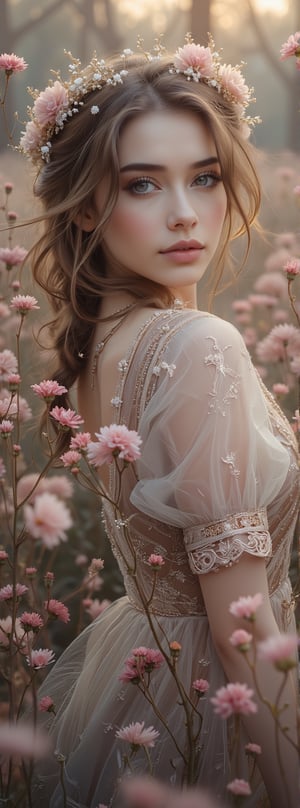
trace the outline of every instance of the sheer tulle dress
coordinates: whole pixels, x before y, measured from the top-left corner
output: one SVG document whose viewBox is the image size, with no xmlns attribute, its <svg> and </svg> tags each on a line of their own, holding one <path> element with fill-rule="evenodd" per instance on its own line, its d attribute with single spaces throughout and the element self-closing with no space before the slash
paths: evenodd
<svg viewBox="0 0 300 808">
<path fill-rule="evenodd" d="M 147 560 L 151 553 L 161 554 L 166 562 L 157 575 L 150 610 L 154 631 L 167 651 L 169 642 L 176 641 L 182 648 L 177 665 L 178 675 L 191 699 L 195 698 L 191 682 L 202 677 L 210 681 L 210 689 L 199 702 L 203 719 L 197 743 L 196 781 L 220 795 L 231 778 L 229 763 L 230 724 L 214 714 L 210 697 L 226 680 L 211 639 L 199 578 L 212 570 L 221 577 L 226 566 L 237 563 L 243 553 L 266 558 L 272 606 L 281 631 L 295 630 L 288 569 L 299 504 L 299 479 L 296 439 L 277 404 L 258 378 L 240 334 L 231 324 L 204 312 L 174 309 L 156 312 L 144 326 L 119 367 L 120 378 L 111 421 L 123 423 L 140 433 L 143 441 L 141 459 L 127 468 L 122 478 L 121 521 L 107 502 L 102 505 L 107 533 L 124 578 L 127 595 L 111 605 L 69 646 L 46 679 L 40 694 L 53 697 L 58 715 L 42 715 L 53 735 L 55 752 L 65 757 L 65 784 L 68 805 L 95 808 L 100 804 L 115 805 L 116 786 L 122 771 L 122 756 L 128 745 L 115 737 L 118 729 L 134 722 L 145 722 L 145 727 L 153 726 L 161 733 L 150 752 L 155 774 L 166 782 L 181 784 L 184 775 L 185 721 L 176 686 L 166 663 L 151 674 L 151 688 L 156 704 L 172 732 L 175 742 L 136 685 L 118 679 L 134 647 L 157 648 L 143 605 L 152 593 L 153 571 Z M 56 807 L 64 805 L 56 758 L 39 769 L 35 787 L 35 805 Z M 148 761 L 142 748 L 131 761 L 134 771 L 147 771 Z M 260 783 L 247 805 L 259 805 L 264 789 Z M 119 480 L 111 464 L 110 493 L 114 499 Z M 239 776 L 248 779 L 247 759 L 244 753 Z"/>
</svg>

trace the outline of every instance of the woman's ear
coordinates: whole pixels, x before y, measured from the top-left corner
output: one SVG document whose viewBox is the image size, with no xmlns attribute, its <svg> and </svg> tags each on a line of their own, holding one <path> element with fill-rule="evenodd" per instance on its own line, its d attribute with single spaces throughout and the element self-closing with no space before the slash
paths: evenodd
<svg viewBox="0 0 300 808">
<path fill-rule="evenodd" d="M 74 217 L 74 221 L 78 228 L 85 232 L 92 232 L 95 228 L 97 224 L 97 215 L 95 210 L 91 207 L 85 210 L 80 212 Z"/>
</svg>

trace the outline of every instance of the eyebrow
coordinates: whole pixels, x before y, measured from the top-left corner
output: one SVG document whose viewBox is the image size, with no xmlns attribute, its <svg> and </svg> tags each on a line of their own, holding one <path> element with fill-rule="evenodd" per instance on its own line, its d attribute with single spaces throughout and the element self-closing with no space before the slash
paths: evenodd
<svg viewBox="0 0 300 808">
<path fill-rule="evenodd" d="M 140 170 L 145 171 L 166 171 L 167 167 L 163 165 L 148 163 L 131 163 L 120 168 L 120 172 L 123 173 L 135 170 L 140 171 Z M 196 169 L 204 167 L 208 165 L 219 163 L 219 159 L 216 155 L 212 157 L 209 157 L 203 160 L 197 161 L 191 164 L 190 169 Z"/>
</svg>

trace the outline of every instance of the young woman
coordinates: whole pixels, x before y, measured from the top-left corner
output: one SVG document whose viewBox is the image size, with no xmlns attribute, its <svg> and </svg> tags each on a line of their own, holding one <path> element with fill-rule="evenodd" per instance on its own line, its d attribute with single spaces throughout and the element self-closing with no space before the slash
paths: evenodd
<svg viewBox="0 0 300 808">
<path fill-rule="evenodd" d="M 223 65 L 211 42 L 207 49 L 189 42 L 173 56 L 124 53 L 119 62 L 104 63 L 94 59 L 85 70 L 74 60 L 69 83 L 58 79 L 36 98 L 21 147 L 40 166 L 35 189 L 44 206 L 45 232 L 34 251 L 34 275 L 50 297 L 56 317 L 52 325 L 58 361 L 57 379 L 69 388 L 77 381 L 79 410 L 91 435 L 113 422 L 137 431 L 142 439 L 141 458 L 124 470 L 119 501 L 121 521 L 108 501 L 103 502 L 108 536 L 123 573 L 127 595 L 112 605 L 69 647 L 45 682 L 42 692 L 55 700 L 57 715 L 49 721 L 57 755 L 47 763 L 36 785 L 36 803 L 41 807 L 114 805 L 126 744 L 115 733 L 132 723 L 144 722 L 145 735 L 132 735 L 128 767 L 139 773 L 148 770 L 150 752 L 155 775 L 171 784 L 201 783 L 226 800 L 228 783 L 236 777 L 248 781 L 253 762 L 244 752 L 247 742 L 260 745 L 259 770 L 246 805 L 260 805 L 266 790 L 271 808 L 298 805 L 298 771 L 296 747 L 296 689 L 292 671 L 287 673 L 283 699 L 286 733 L 276 730 L 270 707 L 255 693 L 256 711 L 247 688 L 253 688 L 253 676 L 244 656 L 228 641 L 234 630 L 255 626 L 256 642 L 294 629 L 288 573 L 290 548 L 299 506 L 299 484 L 296 443 L 285 418 L 258 378 L 241 337 L 231 324 L 197 307 L 197 284 L 207 271 L 217 287 L 231 240 L 241 233 L 249 234 L 258 210 L 260 194 L 251 147 L 245 137 L 249 122 L 245 112 L 250 95 L 239 70 Z M 227 722 L 216 714 L 210 698 L 228 681 L 244 685 L 244 708 L 236 746 L 237 721 Z M 258 657 L 256 665 L 260 695 L 274 705 L 283 677 L 271 664 Z M 230 602 L 259 593 L 263 598 L 251 625 L 229 612 Z M 114 465 L 98 469 L 104 489 L 114 501 L 119 481 Z M 160 652 L 146 668 L 147 649 Z M 64 797 L 58 769 L 64 767 Z M 158 556 L 156 572 L 149 558 Z"/>
</svg>

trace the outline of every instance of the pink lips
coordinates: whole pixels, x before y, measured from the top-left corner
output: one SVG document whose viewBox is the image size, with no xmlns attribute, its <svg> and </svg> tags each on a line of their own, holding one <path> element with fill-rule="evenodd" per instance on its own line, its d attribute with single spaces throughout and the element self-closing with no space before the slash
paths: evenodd
<svg viewBox="0 0 300 808">
<path fill-rule="evenodd" d="M 190 250 L 200 250 L 204 248 L 203 244 L 195 240 L 191 240 L 187 241 L 182 240 L 170 246 L 170 247 L 165 250 L 159 251 L 164 254 L 172 252 L 172 253 L 177 252 L 186 252 Z"/>
</svg>

